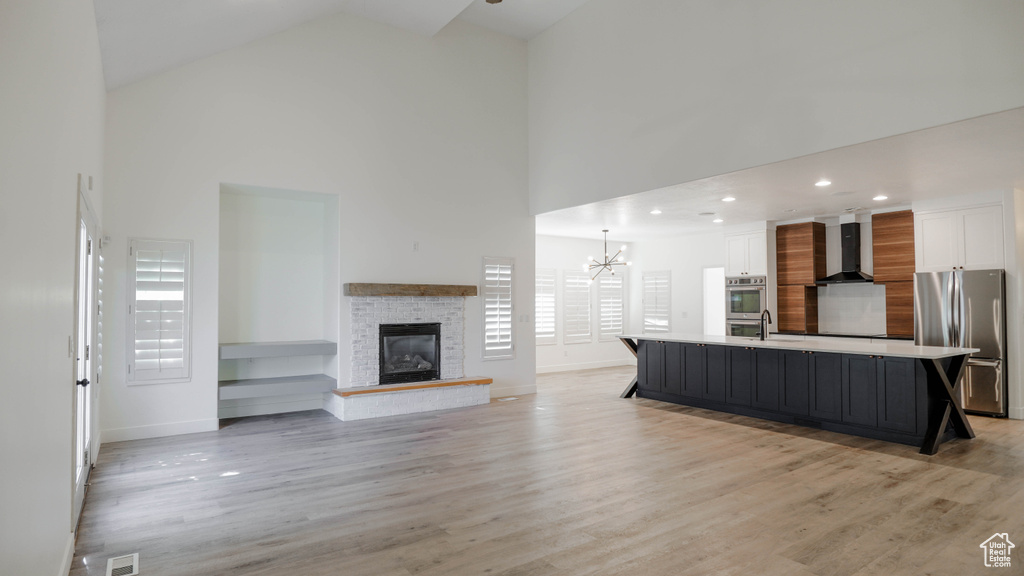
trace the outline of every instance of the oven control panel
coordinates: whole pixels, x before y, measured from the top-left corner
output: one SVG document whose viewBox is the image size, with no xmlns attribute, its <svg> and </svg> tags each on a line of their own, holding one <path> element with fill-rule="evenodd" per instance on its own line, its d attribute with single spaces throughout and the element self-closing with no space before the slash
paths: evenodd
<svg viewBox="0 0 1024 576">
<path fill-rule="evenodd" d="M 766 283 L 766 277 L 762 276 L 745 276 L 743 277 L 730 277 L 726 279 L 726 286 L 764 286 Z"/>
</svg>

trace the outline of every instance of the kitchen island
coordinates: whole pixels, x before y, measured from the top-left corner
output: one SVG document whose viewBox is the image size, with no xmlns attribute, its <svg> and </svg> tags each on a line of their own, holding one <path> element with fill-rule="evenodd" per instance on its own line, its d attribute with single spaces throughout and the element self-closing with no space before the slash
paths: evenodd
<svg viewBox="0 0 1024 576">
<path fill-rule="evenodd" d="M 918 446 L 923 454 L 936 454 L 939 444 L 952 435 L 973 439 L 974 434 L 960 404 L 959 385 L 967 356 L 978 349 L 918 346 L 905 342 L 866 342 L 855 339 L 801 340 L 778 337 L 766 339 L 669 333 L 619 336 L 620 340 L 637 356 L 637 375 L 621 396 L 646 398 Z"/>
</svg>

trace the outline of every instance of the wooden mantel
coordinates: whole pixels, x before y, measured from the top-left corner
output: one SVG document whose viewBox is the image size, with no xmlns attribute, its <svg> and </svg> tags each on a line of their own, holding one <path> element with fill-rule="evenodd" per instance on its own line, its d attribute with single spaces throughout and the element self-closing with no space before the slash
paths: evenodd
<svg viewBox="0 0 1024 576">
<path fill-rule="evenodd" d="M 446 297 L 468 297 L 477 296 L 477 286 L 473 285 L 406 284 L 359 283 L 344 283 L 342 293 L 346 296 L 393 296 Z"/>
</svg>

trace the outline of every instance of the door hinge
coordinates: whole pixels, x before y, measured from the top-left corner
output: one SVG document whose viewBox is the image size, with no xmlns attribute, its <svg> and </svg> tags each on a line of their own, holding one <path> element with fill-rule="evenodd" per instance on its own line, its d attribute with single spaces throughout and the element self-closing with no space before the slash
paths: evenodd
<svg viewBox="0 0 1024 576">
<path fill-rule="evenodd" d="M 91 255 L 92 253 L 92 240 L 90 239 L 88 240 L 87 241 L 87 255 Z"/>
<path fill-rule="evenodd" d="M 86 346 L 85 353 L 85 360 L 90 360 L 90 345 L 87 344 Z"/>
</svg>

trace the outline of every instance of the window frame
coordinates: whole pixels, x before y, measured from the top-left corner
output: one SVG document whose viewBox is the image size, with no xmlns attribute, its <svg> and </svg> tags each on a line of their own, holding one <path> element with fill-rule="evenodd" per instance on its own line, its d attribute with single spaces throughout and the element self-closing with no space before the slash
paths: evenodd
<svg viewBox="0 0 1024 576">
<path fill-rule="evenodd" d="M 597 278 L 598 286 L 596 291 L 598 326 L 597 333 L 599 342 L 609 342 L 618 340 L 617 336 L 622 334 L 626 325 L 626 291 L 627 277 L 623 275 L 602 274 Z M 605 304 L 606 284 L 614 280 L 618 285 L 616 289 L 618 300 L 618 330 L 606 330 L 606 308 Z"/>
<path fill-rule="evenodd" d="M 593 342 L 594 336 L 592 302 L 593 292 L 591 288 L 592 284 L 589 273 L 577 270 L 564 270 L 562 276 L 562 335 L 564 344 L 580 344 Z M 585 311 L 585 325 L 586 331 L 570 332 L 570 330 L 583 323 L 579 320 L 584 316 L 580 313 Z M 582 286 L 586 286 L 586 291 L 580 290 Z M 573 302 L 576 297 L 581 302 Z"/>
<path fill-rule="evenodd" d="M 534 322 L 535 340 L 537 345 L 556 345 L 558 340 L 557 336 L 559 324 L 558 319 L 558 304 L 557 291 L 558 279 L 557 268 L 537 268 L 535 272 L 535 299 Z M 542 318 L 545 325 L 550 325 L 550 333 L 541 334 Z M 550 302 L 542 303 L 542 297 L 548 298 Z"/>
<path fill-rule="evenodd" d="M 191 364 L 192 324 L 192 280 L 193 242 L 189 240 L 177 240 L 142 238 L 129 238 L 128 244 L 127 289 L 128 307 L 126 341 L 126 381 L 128 385 L 142 385 L 190 382 L 192 378 Z M 136 368 L 137 342 L 138 286 L 138 255 L 140 250 L 170 250 L 183 250 L 184 258 L 182 274 L 182 325 L 181 336 L 182 366 L 174 370 L 172 375 L 160 376 L 161 369 L 157 369 L 155 373 L 149 369 L 140 370 Z"/>
<path fill-rule="evenodd" d="M 671 331 L 671 270 L 659 270 L 657 271 L 643 271 L 642 276 L 642 297 L 643 333 L 666 333 Z M 655 282 L 664 282 L 664 304 L 663 302 L 665 324 L 664 328 L 654 329 L 648 319 L 661 314 L 662 304 L 658 298 L 657 285 L 655 294 L 656 300 L 652 305 L 649 301 L 649 290 L 648 283 L 649 279 Z"/>
<path fill-rule="evenodd" d="M 506 360 L 515 358 L 515 302 L 514 297 L 515 271 L 514 258 L 508 257 L 483 257 L 481 270 L 482 274 L 480 291 L 481 297 L 481 356 L 483 360 Z M 498 299 L 498 343 L 494 345 L 488 343 L 488 303 L 494 294 Z M 501 303 L 502 295 L 508 299 L 508 345 L 502 343 L 501 325 Z M 499 266 L 497 285 L 489 285 L 489 266 Z M 508 286 L 502 286 L 501 274 L 501 266 L 508 266 Z"/>
</svg>

